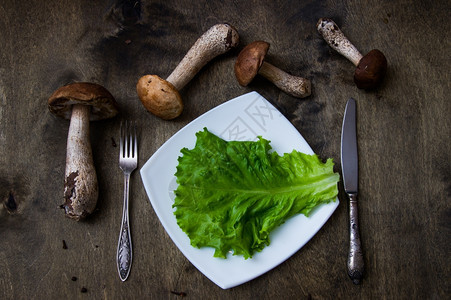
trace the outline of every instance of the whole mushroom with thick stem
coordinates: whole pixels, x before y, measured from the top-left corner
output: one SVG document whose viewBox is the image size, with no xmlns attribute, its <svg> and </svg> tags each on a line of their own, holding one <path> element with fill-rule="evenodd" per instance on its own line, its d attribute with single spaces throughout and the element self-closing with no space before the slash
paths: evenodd
<svg viewBox="0 0 451 300">
<path fill-rule="evenodd" d="M 146 109 L 150 112 L 163 119 L 173 119 L 179 116 L 183 109 L 183 102 L 179 92 L 200 70 L 204 66 L 211 60 L 217 56 L 225 53 L 239 44 L 239 36 L 237 31 L 229 24 L 217 24 L 212 27 L 200 37 L 190 49 L 182 60 L 166 80 L 163 79 L 156 75 L 146 75 L 141 77 L 138 82 L 136 87 L 139 98 Z"/>
<path fill-rule="evenodd" d="M 270 44 L 263 41 L 255 41 L 245 46 L 238 56 L 234 68 L 235 74 L 238 81 L 241 86 L 247 86 L 254 78 L 258 74 L 262 75 L 277 86 L 281 90 L 288 94 L 298 98 L 303 98 L 309 96 L 311 93 L 311 84 L 310 80 L 300 77 L 293 76 L 265 61 L 264 60 L 269 48 Z"/>
<path fill-rule="evenodd" d="M 89 136 L 89 122 L 114 117 L 118 112 L 118 107 L 115 100 L 108 90 L 97 84 L 83 82 L 85 83 L 75 83 L 61 87 L 54 92 L 48 100 L 48 107 L 50 111 L 56 115 L 70 120 L 69 132 L 67 142 L 66 162 L 64 188 L 64 203 L 62 206 L 65 210 L 66 216 L 77 221 L 84 218 L 93 212 L 96 206 L 98 197 L 98 186 L 96 172 L 93 161 L 91 146 Z"/>
<path fill-rule="evenodd" d="M 340 29 L 332 19 L 322 18 L 317 22 L 317 30 L 332 48 L 352 62 L 356 67 L 354 75 L 354 81 L 357 87 L 365 90 L 373 89 L 380 85 L 385 75 L 387 67 L 387 60 L 383 53 L 377 49 L 373 49 L 364 56 L 360 53 L 354 45 L 348 40 Z"/>
</svg>

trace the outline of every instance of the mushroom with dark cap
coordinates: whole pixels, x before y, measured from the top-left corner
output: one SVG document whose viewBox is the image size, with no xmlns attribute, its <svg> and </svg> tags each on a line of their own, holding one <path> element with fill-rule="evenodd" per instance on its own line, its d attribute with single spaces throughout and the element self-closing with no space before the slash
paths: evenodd
<svg viewBox="0 0 451 300">
<path fill-rule="evenodd" d="M 368 90 L 376 88 L 382 82 L 386 72 L 387 66 L 387 61 L 383 53 L 377 49 L 373 49 L 364 56 L 360 53 L 354 45 L 348 40 L 340 29 L 332 19 L 322 18 L 317 22 L 317 29 L 329 45 L 335 50 L 352 62 L 356 67 L 354 75 L 354 82 L 358 88 Z"/>
<path fill-rule="evenodd" d="M 254 78 L 258 74 L 263 76 L 273 83 L 280 89 L 286 93 L 299 98 L 308 97 L 311 93 L 311 84 L 310 80 L 300 77 L 293 76 L 265 61 L 264 60 L 270 45 L 269 43 L 262 41 L 256 41 L 249 44 L 240 52 L 236 61 L 234 69 L 237 80 L 241 86 L 247 86 Z"/>
<path fill-rule="evenodd" d="M 64 189 L 64 197 L 65 201 L 62 206 L 65 210 L 66 216 L 76 220 L 80 220 L 93 212 L 96 206 L 98 195 L 98 188 L 96 172 L 94 167 L 92 153 L 89 136 L 89 122 L 114 117 L 118 112 L 118 107 L 115 100 L 108 90 L 98 84 L 90 83 L 75 83 L 58 88 L 48 99 L 48 107 L 50 111 L 56 115 L 70 120 L 69 133 L 68 132 Z"/>
<path fill-rule="evenodd" d="M 198 39 L 190 49 L 182 60 L 166 80 L 163 79 L 156 75 L 146 75 L 141 77 L 138 82 L 136 87 L 139 98 L 146 109 L 155 115 L 163 119 L 173 119 L 179 116 L 183 109 L 183 102 L 179 92 L 200 70 L 206 64 L 215 57 L 228 51 L 239 44 L 239 36 L 237 31 L 229 24 L 218 24 L 213 26 Z"/>
</svg>

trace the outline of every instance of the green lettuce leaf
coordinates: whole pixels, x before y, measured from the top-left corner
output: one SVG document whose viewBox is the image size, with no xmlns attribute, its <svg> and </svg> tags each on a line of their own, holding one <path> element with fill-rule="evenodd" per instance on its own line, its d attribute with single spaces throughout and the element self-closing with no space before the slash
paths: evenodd
<svg viewBox="0 0 451 300">
<path fill-rule="evenodd" d="M 247 259 L 270 243 L 269 233 L 295 214 L 308 215 L 316 206 L 335 200 L 338 193 L 337 184 L 340 175 L 333 172 L 333 160 L 329 159 L 323 164 L 316 155 L 308 155 L 294 150 L 290 153 L 280 156 L 271 150 L 270 141 L 259 137 L 258 141 L 225 141 L 205 129 L 196 133 L 197 139 L 195 147 L 190 150 L 184 147 L 179 158 L 176 174 L 178 186 L 173 206 L 178 225 L 190 238 L 191 245 L 198 248 L 212 246 L 215 250 L 214 256 L 226 258 L 228 252 L 232 251 L 234 255 L 242 255 Z"/>
</svg>

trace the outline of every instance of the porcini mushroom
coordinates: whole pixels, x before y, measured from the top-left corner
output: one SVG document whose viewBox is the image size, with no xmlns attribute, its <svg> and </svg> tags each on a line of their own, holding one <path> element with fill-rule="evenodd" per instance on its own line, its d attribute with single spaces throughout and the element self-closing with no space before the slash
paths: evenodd
<svg viewBox="0 0 451 300">
<path fill-rule="evenodd" d="M 286 93 L 299 98 L 308 97 L 311 93 L 311 84 L 310 80 L 300 77 L 293 76 L 265 61 L 264 60 L 270 45 L 269 43 L 262 41 L 255 41 L 245 46 L 238 56 L 234 68 L 235 74 L 238 81 L 241 86 L 247 86 L 254 78 L 258 74 L 263 76 L 273 83 L 280 89 Z"/>
<path fill-rule="evenodd" d="M 354 75 L 354 82 L 358 88 L 367 90 L 376 88 L 382 81 L 385 75 L 387 67 L 387 61 L 383 53 L 377 49 L 373 49 L 364 56 L 360 53 L 354 45 L 348 40 L 340 29 L 332 19 L 322 18 L 317 22 L 317 29 L 329 45 L 335 50 L 352 62 L 356 67 Z"/>
<path fill-rule="evenodd" d="M 54 92 L 48 100 L 48 107 L 51 112 L 56 115 L 70 120 L 67 144 L 65 176 L 64 187 L 64 203 L 62 206 L 67 217 L 77 220 L 84 218 L 93 212 L 96 206 L 98 195 L 98 189 L 97 178 L 93 160 L 91 146 L 89 136 L 89 122 L 114 117 L 118 112 L 118 108 L 115 100 L 108 90 L 97 84 L 83 82 L 85 83 L 75 83 L 61 87 Z"/>
<path fill-rule="evenodd" d="M 237 46 L 239 42 L 239 36 L 237 31 L 229 24 L 217 24 L 212 27 L 200 37 L 190 49 L 182 60 L 166 80 L 163 79 L 156 75 L 146 75 L 141 77 L 138 82 L 136 87 L 139 98 L 146 109 L 150 112 L 163 119 L 173 119 L 180 115 L 183 109 L 183 103 L 179 92 L 198 72 L 203 67 L 211 60 L 217 56 L 224 53 Z"/>
</svg>

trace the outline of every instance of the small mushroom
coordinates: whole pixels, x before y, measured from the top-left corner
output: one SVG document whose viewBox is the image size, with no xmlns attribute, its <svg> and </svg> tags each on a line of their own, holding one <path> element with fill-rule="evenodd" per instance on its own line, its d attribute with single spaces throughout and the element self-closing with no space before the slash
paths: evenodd
<svg viewBox="0 0 451 300">
<path fill-rule="evenodd" d="M 352 62 L 356 67 L 354 75 L 354 82 L 358 88 L 367 90 L 376 88 L 382 81 L 385 75 L 387 67 L 387 61 L 384 55 L 380 50 L 374 49 L 364 56 L 360 53 L 352 43 L 348 40 L 340 29 L 332 19 L 322 18 L 317 22 L 317 29 L 329 45 L 335 50 Z"/>
<path fill-rule="evenodd" d="M 98 186 L 96 173 L 93 161 L 91 146 L 89 136 L 89 122 L 114 117 L 118 112 L 117 104 L 110 92 L 100 85 L 92 83 L 75 83 L 58 88 L 48 99 L 48 107 L 51 112 L 56 115 L 70 120 L 69 133 L 68 132 L 64 189 L 64 203 L 62 207 L 65 211 L 67 217 L 77 220 L 83 219 L 94 211 L 98 197 Z"/>
<path fill-rule="evenodd" d="M 211 60 L 217 56 L 224 53 L 237 46 L 239 42 L 239 36 L 237 31 L 229 24 L 217 24 L 212 27 L 199 38 L 167 79 L 165 80 L 156 75 L 146 75 L 141 77 L 138 82 L 136 87 L 139 98 L 146 109 L 150 112 L 163 119 L 173 119 L 180 115 L 183 109 L 183 103 L 179 92 L 200 70 L 204 66 Z"/>
<path fill-rule="evenodd" d="M 311 93 L 311 84 L 310 80 L 300 77 L 293 76 L 265 61 L 264 60 L 270 45 L 269 43 L 262 41 L 254 41 L 246 46 L 239 54 L 234 67 L 235 74 L 238 81 L 241 86 L 247 86 L 254 78 L 258 74 L 263 76 L 273 83 L 280 89 L 286 93 L 298 98 L 303 98 L 309 96 Z"/>
</svg>

